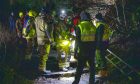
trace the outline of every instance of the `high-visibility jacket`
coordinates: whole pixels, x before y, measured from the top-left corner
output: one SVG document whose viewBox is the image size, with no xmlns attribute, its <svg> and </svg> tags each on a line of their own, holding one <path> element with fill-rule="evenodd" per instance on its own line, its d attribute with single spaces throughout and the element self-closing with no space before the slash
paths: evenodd
<svg viewBox="0 0 140 84">
<path fill-rule="evenodd" d="M 33 18 L 30 18 L 28 21 L 27 26 L 23 28 L 22 34 L 23 34 L 26 39 L 34 38 L 36 33 L 35 26 Z"/>
<path fill-rule="evenodd" d="M 80 29 L 81 35 L 80 39 L 82 39 L 80 40 L 84 42 L 91 41 L 95 41 L 95 39 L 96 27 L 89 21 L 81 21 L 78 26 Z"/>
<path fill-rule="evenodd" d="M 95 24 L 96 28 L 99 28 L 100 25 L 103 25 L 104 27 L 104 31 L 102 41 L 108 41 L 110 37 L 111 33 L 111 29 L 109 27 L 105 22 L 101 21 L 96 21 Z"/>
</svg>

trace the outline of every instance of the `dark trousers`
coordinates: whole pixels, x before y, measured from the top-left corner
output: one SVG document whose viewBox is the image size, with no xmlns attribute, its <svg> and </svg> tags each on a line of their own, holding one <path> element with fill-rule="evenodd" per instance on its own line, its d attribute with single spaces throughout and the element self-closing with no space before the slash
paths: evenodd
<svg viewBox="0 0 140 84">
<path fill-rule="evenodd" d="M 95 42 L 80 42 L 79 46 L 80 50 L 78 57 L 78 63 L 76 72 L 75 79 L 73 83 L 74 84 L 78 84 L 80 80 L 81 74 L 82 76 L 83 69 L 87 61 L 88 61 L 90 68 L 90 73 L 89 84 L 94 84 L 95 76 Z"/>
<path fill-rule="evenodd" d="M 101 44 L 98 48 L 98 49 L 100 52 L 100 58 L 101 60 L 99 65 L 100 69 L 106 69 L 107 68 L 106 57 L 105 59 L 106 53 L 106 52 L 109 42 L 107 41 L 103 41 L 105 42 L 101 42 Z"/>
</svg>

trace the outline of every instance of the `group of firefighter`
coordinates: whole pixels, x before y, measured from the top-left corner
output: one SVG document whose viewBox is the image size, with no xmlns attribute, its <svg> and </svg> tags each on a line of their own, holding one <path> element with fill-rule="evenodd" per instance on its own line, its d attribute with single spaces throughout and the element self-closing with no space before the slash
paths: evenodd
<svg viewBox="0 0 140 84">
<path fill-rule="evenodd" d="M 41 9 L 39 13 L 35 12 L 34 10 L 30 10 L 26 12 L 19 11 L 19 17 L 16 21 L 15 23 L 16 31 L 17 38 L 19 38 L 19 40 L 24 41 L 21 39 L 25 39 L 26 45 L 26 53 L 24 57 L 22 58 L 25 60 L 30 60 L 32 56 L 33 51 L 33 47 L 37 49 L 39 58 L 38 70 L 42 73 L 47 73 L 46 66 L 46 62 L 47 62 L 51 47 L 55 45 L 57 50 L 58 54 L 59 64 L 59 68 L 65 71 L 67 71 L 69 66 L 66 64 L 68 60 L 62 61 L 62 56 L 59 56 L 59 54 L 61 51 L 60 47 L 58 46 L 58 42 L 59 42 L 64 39 L 73 40 L 75 41 L 74 56 L 77 60 L 77 67 L 74 82 L 71 84 L 78 84 L 84 67 L 88 60 L 88 63 L 90 67 L 89 69 L 90 73 L 89 84 L 94 84 L 95 78 L 95 55 L 96 51 L 100 51 L 100 57 L 101 61 L 98 67 L 100 67 L 99 75 L 102 76 L 107 76 L 107 66 L 105 57 L 105 53 L 109 43 L 109 39 L 111 34 L 111 29 L 110 31 L 109 25 L 107 25 L 101 13 L 97 13 L 94 18 L 92 20 L 90 14 L 85 11 L 83 11 L 79 13 L 65 14 L 64 10 L 63 12 L 58 14 L 54 11 L 53 10 L 51 14 L 47 13 L 45 9 Z M 104 74 L 101 73 L 104 72 Z"/>
</svg>

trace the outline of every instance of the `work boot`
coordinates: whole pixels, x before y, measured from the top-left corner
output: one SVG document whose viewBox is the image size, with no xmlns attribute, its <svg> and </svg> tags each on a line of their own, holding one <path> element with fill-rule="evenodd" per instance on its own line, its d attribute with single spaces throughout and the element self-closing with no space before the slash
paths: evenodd
<svg viewBox="0 0 140 84">
<path fill-rule="evenodd" d="M 69 70 L 65 67 L 59 69 L 62 71 L 68 72 L 67 71 Z"/>
<path fill-rule="evenodd" d="M 101 70 L 98 72 L 98 76 L 101 77 L 107 77 L 108 75 L 108 71 L 106 70 Z"/>
<path fill-rule="evenodd" d="M 39 70 L 39 74 L 50 74 L 52 72 L 49 70 Z"/>
<path fill-rule="evenodd" d="M 66 72 L 68 71 L 68 69 L 64 67 L 64 68 L 61 69 Z"/>
<path fill-rule="evenodd" d="M 43 72 L 47 73 L 51 73 L 51 70 L 44 70 Z"/>
</svg>

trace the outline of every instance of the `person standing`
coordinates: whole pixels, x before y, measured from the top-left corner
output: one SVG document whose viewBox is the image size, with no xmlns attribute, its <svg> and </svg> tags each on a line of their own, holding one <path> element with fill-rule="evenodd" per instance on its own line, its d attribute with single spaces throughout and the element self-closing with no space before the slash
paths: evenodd
<svg viewBox="0 0 140 84">
<path fill-rule="evenodd" d="M 63 71 L 68 71 L 69 64 L 68 59 L 69 50 L 69 46 L 65 46 L 65 48 L 61 48 L 63 47 L 60 45 L 63 40 L 69 40 L 69 37 L 70 33 L 66 25 L 64 19 L 65 21 L 65 16 L 59 16 L 59 18 L 58 22 L 55 27 L 55 31 L 54 34 L 55 32 L 55 37 L 56 47 L 58 54 L 58 61 L 59 69 Z M 63 54 L 65 55 L 62 55 Z"/>
<path fill-rule="evenodd" d="M 18 57 L 18 68 L 20 65 L 24 60 L 25 53 L 26 47 L 26 43 L 27 45 L 26 40 L 27 39 L 23 38 L 22 32 L 24 23 L 24 16 L 23 12 L 19 12 L 19 17 L 16 21 L 16 32 L 17 36 L 16 41 L 17 45 L 17 49 L 16 49 Z"/>
<path fill-rule="evenodd" d="M 22 33 L 24 22 L 24 16 L 23 12 L 19 12 L 19 17 L 16 21 L 16 29 L 17 37 L 21 38 L 22 37 Z"/>
<path fill-rule="evenodd" d="M 35 17 L 34 12 L 33 10 L 30 10 L 28 14 L 29 16 L 29 17 L 24 25 L 23 32 L 22 30 L 23 38 L 25 38 L 27 42 L 26 51 L 25 60 L 31 60 L 31 58 L 33 53 L 32 50 L 33 52 L 33 47 L 35 43 L 36 35 L 35 25 L 34 20 Z"/>
<path fill-rule="evenodd" d="M 105 21 L 101 13 L 99 13 L 95 15 L 95 19 L 94 24 L 96 27 L 96 38 L 95 36 L 96 40 L 96 51 L 99 51 L 100 57 L 99 56 L 100 61 L 98 62 L 99 64 L 98 65 L 100 66 L 98 66 L 100 70 L 99 69 L 98 75 L 101 77 L 106 77 L 108 75 L 107 72 L 107 65 L 105 57 L 106 55 L 106 51 L 108 47 L 109 43 L 109 38 L 111 34 L 111 31 L 109 27 Z"/>
<path fill-rule="evenodd" d="M 16 23 L 15 19 L 14 12 L 11 12 L 9 19 L 9 23 L 10 31 L 11 33 L 15 33 L 16 32 L 16 28 L 15 23 Z"/>
<path fill-rule="evenodd" d="M 49 23 L 49 19 L 48 19 L 45 11 L 43 9 L 36 18 L 35 21 L 36 28 L 37 40 L 38 47 L 39 57 L 39 65 L 38 67 L 39 73 L 44 74 L 51 72 L 48 70 L 46 70 L 46 62 L 47 62 L 51 47 L 51 43 L 53 42 L 53 33 L 52 35 L 53 31 L 53 28 L 50 27 L 48 21 Z"/>
<path fill-rule="evenodd" d="M 84 67 L 87 61 L 89 62 L 90 68 L 90 73 L 89 84 L 94 84 L 95 76 L 95 65 L 94 61 L 95 55 L 95 36 L 96 28 L 90 21 L 90 17 L 89 13 L 88 13 L 84 11 L 82 12 L 81 12 L 80 16 L 80 20 L 81 20 L 79 24 L 78 23 L 78 27 L 77 29 L 79 30 L 76 35 L 78 39 L 78 44 L 79 42 L 78 46 L 79 48 L 78 59 L 78 63 L 75 76 L 75 79 L 72 84 L 79 84 L 80 78 L 82 74 L 83 70 Z"/>
</svg>

